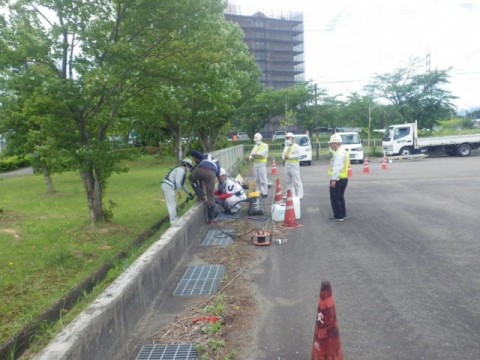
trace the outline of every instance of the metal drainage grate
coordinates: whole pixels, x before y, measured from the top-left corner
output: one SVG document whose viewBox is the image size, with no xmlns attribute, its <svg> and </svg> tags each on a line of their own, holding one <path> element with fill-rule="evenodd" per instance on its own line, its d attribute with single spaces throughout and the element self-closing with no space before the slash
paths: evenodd
<svg viewBox="0 0 480 360">
<path fill-rule="evenodd" d="M 225 265 L 201 265 L 199 266 L 189 266 L 176 288 L 173 295 L 176 296 L 195 296 L 206 295 L 215 293 L 222 279 L 225 269 Z"/>
<path fill-rule="evenodd" d="M 202 243 L 203 246 L 216 245 L 221 246 L 230 245 L 233 241 L 232 237 L 234 232 L 231 228 L 227 230 L 209 230 L 206 235 Z"/>
<path fill-rule="evenodd" d="M 240 212 L 238 212 L 234 214 L 226 214 L 222 212 L 219 212 L 217 215 L 216 220 L 230 220 L 239 219 L 241 215 Z"/>
<path fill-rule="evenodd" d="M 199 359 L 198 355 L 192 345 L 163 345 L 157 344 L 155 345 L 143 345 L 141 349 L 139 354 L 137 355 L 136 360 L 182 360 Z"/>
</svg>

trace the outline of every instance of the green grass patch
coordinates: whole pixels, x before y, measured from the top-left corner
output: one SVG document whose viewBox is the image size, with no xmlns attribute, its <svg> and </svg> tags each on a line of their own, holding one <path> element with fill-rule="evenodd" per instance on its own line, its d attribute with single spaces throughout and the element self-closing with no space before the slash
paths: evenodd
<svg viewBox="0 0 480 360">
<path fill-rule="evenodd" d="M 104 197 L 104 208 L 113 211 L 112 222 L 90 227 L 87 202 L 82 182 L 78 174 L 73 172 L 52 175 L 56 193 L 47 194 L 43 176 L 28 176 L 4 179 L 1 183 L 0 212 L 0 307 L 0 344 L 4 343 L 24 326 L 66 295 L 70 290 L 122 251 L 129 251 L 137 256 L 141 253 L 130 249 L 130 245 L 135 238 L 167 215 L 160 184 L 163 177 L 175 164 L 173 157 L 143 156 L 134 162 L 125 164 L 131 171 L 113 175 L 108 181 Z M 128 257 L 118 265 L 107 282 L 111 281 L 134 260 Z"/>
</svg>

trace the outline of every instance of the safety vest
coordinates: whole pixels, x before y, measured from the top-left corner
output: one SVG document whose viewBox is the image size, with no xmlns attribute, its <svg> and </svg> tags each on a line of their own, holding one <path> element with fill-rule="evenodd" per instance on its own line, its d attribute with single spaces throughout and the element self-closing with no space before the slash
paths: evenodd
<svg viewBox="0 0 480 360">
<path fill-rule="evenodd" d="M 291 156 L 294 151 L 294 150 L 298 148 L 298 144 L 294 143 L 291 145 L 286 147 L 284 151 L 284 154 L 290 156 Z M 299 164 L 300 160 L 298 159 L 287 159 L 286 158 L 285 163 L 294 164 Z"/>
<path fill-rule="evenodd" d="M 258 154 L 265 152 L 265 156 L 261 157 L 255 157 L 254 160 L 255 163 L 265 163 L 267 162 L 268 154 L 268 146 L 267 144 L 262 142 L 260 145 L 255 145 L 252 151 L 252 154 Z"/>
<path fill-rule="evenodd" d="M 333 154 L 328 173 L 328 176 L 331 176 L 333 173 L 333 166 L 335 159 L 335 157 L 339 155 L 341 151 L 344 156 L 344 163 L 339 177 L 340 179 L 344 179 L 348 178 L 348 170 L 350 163 L 349 153 L 344 149 L 342 148 L 338 148 Z"/>
</svg>

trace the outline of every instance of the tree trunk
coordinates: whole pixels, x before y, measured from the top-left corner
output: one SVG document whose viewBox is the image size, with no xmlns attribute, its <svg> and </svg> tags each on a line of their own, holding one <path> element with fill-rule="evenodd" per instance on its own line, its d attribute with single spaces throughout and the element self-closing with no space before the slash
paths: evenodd
<svg viewBox="0 0 480 360">
<path fill-rule="evenodd" d="M 43 165 L 42 168 L 43 175 L 45 180 L 46 187 L 46 191 L 47 193 L 51 193 L 55 192 L 54 186 L 53 185 L 53 181 L 50 174 L 49 168 L 45 165 Z"/>
<path fill-rule="evenodd" d="M 93 226 L 95 223 L 104 221 L 103 202 L 103 188 L 97 172 L 91 167 L 81 173 L 81 177 L 85 187 L 87 198 L 90 216 L 90 222 Z"/>
</svg>

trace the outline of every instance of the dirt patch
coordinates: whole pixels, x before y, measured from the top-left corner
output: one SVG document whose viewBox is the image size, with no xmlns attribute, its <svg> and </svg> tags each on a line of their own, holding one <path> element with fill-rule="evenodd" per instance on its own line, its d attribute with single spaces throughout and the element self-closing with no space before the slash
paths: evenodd
<svg viewBox="0 0 480 360">
<path fill-rule="evenodd" d="M 201 359 L 232 359 L 237 358 L 240 351 L 245 352 L 253 342 L 254 324 L 257 312 L 257 305 L 249 276 L 249 269 L 264 257 L 265 252 L 259 251 L 259 247 L 254 245 L 252 240 L 258 229 L 258 224 L 243 223 L 235 224 L 237 228 L 233 244 L 226 246 L 218 246 L 208 247 L 197 256 L 207 263 L 212 263 L 225 265 L 226 270 L 224 278 L 216 294 L 206 299 L 200 299 L 193 308 L 188 309 L 168 325 L 158 330 L 152 339 L 152 343 L 165 344 L 197 344 L 195 348 L 199 351 Z M 226 222 L 221 224 L 220 228 L 232 228 L 232 224 Z"/>
</svg>

